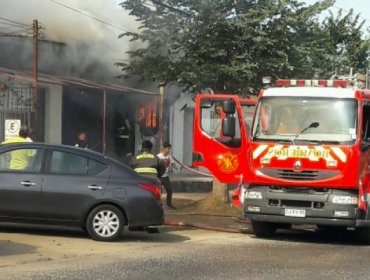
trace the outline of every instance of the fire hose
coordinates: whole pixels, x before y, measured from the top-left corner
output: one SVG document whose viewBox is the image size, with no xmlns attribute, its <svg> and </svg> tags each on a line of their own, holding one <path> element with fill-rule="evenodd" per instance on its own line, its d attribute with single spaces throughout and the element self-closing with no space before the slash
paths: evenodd
<svg viewBox="0 0 370 280">
<path fill-rule="evenodd" d="M 169 226 L 188 227 L 195 228 L 214 231 L 222 232 L 235 233 L 248 233 L 251 231 L 247 228 L 243 227 L 238 229 L 237 228 L 231 229 L 233 228 L 229 228 L 214 226 L 207 225 L 200 223 L 192 223 L 180 221 L 172 221 L 166 220 L 164 224 Z M 190 215 L 188 216 L 195 215 L 205 216 L 220 217 L 233 218 L 236 223 L 249 225 L 250 221 L 242 218 L 228 215 L 210 214 L 187 213 L 186 213 L 171 213 L 171 215 Z"/>
<path fill-rule="evenodd" d="M 213 177 L 212 175 L 207 173 L 201 172 L 190 167 L 182 163 L 177 159 L 173 156 L 172 155 L 173 160 L 177 163 L 182 167 L 187 170 L 196 174 L 209 177 Z"/>
<path fill-rule="evenodd" d="M 246 228 L 238 228 L 240 229 L 234 228 L 229 228 L 213 226 L 203 224 L 199 223 L 191 223 L 180 221 L 170 221 L 166 220 L 164 223 L 165 225 L 183 227 L 188 227 L 214 231 L 232 233 L 249 233 L 249 230 Z M 201 172 L 190 167 L 184 164 L 177 159 L 173 156 L 172 155 L 173 160 L 182 167 L 187 170 L 193 173 L 200 175 L 209 177 L 213 177 L 212 175 L 207 173 Z M 204 214 L 190 213 L 172 213 L 171 215 L 202 215 Z M 236 217 L 224 215 L 207 214 L 207 216 L 217 216 L 234 218 Z M 243 220 L 239 218 L 236 218 L 241 221 L 235 221 L 239 223 L 249 224 L 249 221 Z"/>
<path fill-rule="evenodd" d="M 191 223 L 179 221 L 165 221 L 165 225 L 175 226 L 184 227 L 190 227 L 200 229 L 215 231 L 221 232 L 234 233 L 241 233 L 246 234 L 244 233 L 249 233 L 249 230 L 245 228 L 235 229 L 227 228 L 212 226 L 207 225 L 198 223 Z"/>
</svg>

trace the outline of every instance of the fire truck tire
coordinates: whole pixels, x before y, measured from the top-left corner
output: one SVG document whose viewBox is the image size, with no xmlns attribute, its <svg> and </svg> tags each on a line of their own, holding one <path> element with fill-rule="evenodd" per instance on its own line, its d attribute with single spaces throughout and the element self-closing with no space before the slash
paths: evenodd
<svg viewBox="0 0 370 280">
<path fill-rule="evenodd" d="M 370 244 L 370 228 L 358 228 L 357 231 L 357 236 L 360 242 L 367 244 Z"/>
<path fill-rule="evenodd" d="M 272 223 L 256 221 L 252 221 L 252 225 L 253 231 L 256 237 L 271 237 L 275 234 L 276 230 L 277 229 L 276 224 Z"/>
</svg>

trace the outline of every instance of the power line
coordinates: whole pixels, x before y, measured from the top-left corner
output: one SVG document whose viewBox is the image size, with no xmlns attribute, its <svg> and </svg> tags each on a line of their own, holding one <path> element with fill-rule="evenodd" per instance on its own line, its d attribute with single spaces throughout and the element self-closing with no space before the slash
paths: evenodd
<svg viewBox="0 0 370 280">
<path fill-rule="evenodd" d="M 8 24 L 14 24 L 20 27 L 28 27 L 31 26 L 20 22 L 18 22 L 11 20 L 8 19 L 3 17 L 0 17 L 0 19 L 4 20 L 5 21 L 10 23 Z"/>
<path fill-rule="evenodd" d="M 24 28 L 25 26 L 15 24 L 7 22 L 8 21 L 4 21 L 0 19 L 0 24 L 3 25 L 4 25 L 10 28 Z"/>
<path fill-rule="evenodd" d="M 125 29 L 118 26 L 110 23 L 104 20 L 98 18 L 94 16 L 88 14 L 84 12 L 69 6 L 59 2 L 55 0 L 48 0 L 56 4 L 64 7 L 80 14 L 95 20 L 106 25 L 114 28 L 124 32 L 131 32 L 134 30 Z"/>
<path fill-rule="evenodd" d="M 23 35 L 21 36 L 30 35 L 32 32 L 32 26 L 19 22 L 2 17 L 0 17 L 0 35 L 1 37 L 8 36 L 12 36 Z"/>
</svg>

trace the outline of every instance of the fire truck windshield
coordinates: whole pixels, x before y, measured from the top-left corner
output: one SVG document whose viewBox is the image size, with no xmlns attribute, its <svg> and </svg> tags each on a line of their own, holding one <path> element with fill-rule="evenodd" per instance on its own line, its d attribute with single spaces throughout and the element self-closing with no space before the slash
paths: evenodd
<svg viewBox="0 0 370 280">
<path fill-rule="evenodd" d="M 299 142 L 322 143 L 331 143 L 350 144 L 356 142 L 357 132 L 357 99 L 334 98 L 302 97 L 281 97 L 283 96 L 273 97 L 261 97 L 260 99 L 257 108 L 252 131 L 252 140 L 291 142 L 294 144 Z"/>
</svg>

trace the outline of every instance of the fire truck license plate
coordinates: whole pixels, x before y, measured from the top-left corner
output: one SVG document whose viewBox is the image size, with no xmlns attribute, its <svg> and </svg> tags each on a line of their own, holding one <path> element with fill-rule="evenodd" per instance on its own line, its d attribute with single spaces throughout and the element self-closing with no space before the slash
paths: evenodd
<svg viewBox="0 0 370 280">
<path fill-rule="evenodd" d="M 298 217 L 305 217 L 305 210 L 299 209 L 285 209 L 285 216 Z"/>
</svg>

